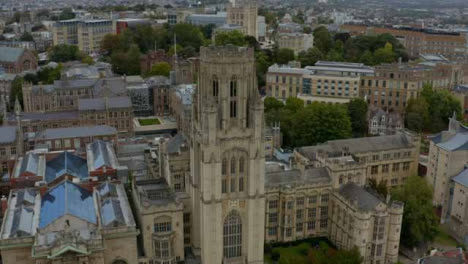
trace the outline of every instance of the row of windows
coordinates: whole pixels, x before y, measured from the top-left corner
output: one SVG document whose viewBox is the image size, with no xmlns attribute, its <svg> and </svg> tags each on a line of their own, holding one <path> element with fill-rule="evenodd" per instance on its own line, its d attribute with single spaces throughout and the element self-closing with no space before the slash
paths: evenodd
<svg viewBox="0 0 468 264">
<path fill-rule="evenodd" d="M 391 164 L 385 164 L 381 165 L 381 172 L 384 173 L 388 173 Z M 374 165 L 376 166 L 371 166 L 371 174 L 373 175 L 378 174 L 380 165 Z M 393 163 L 392 166 L 392 172 L 396 172 L 400 171 L 400 167 L 400 163 Z M 404 171 L 408 171 L 410 168 L 410 162 L 403 162 L 405 163 L 401 163 L 402 165 L 402 170 Z"/>
<path fill-rule="evenodd" d="M 316 195 L 312 195 L 308 197 L 300 197 L 296 198 L 296 207 L 301 207 L 305 204 L 306 198 L 307 200 L 309 205 L 316 204 L 319 198 L 322 203 L 327 203 L 329 200 L 329 194 L 323 194 L 320 196 Z M 278 200 L 269 200 L 268 203 L 268 208 L 271 209 L 277 209 L 278 207 Z M 293 209 L 294 205 L 294 201 L 288 201 L 287 203 L 283 201 L 282 204 L 282 209 L 285 209 L 286 204 L 288 209 Z"/>
<path fill-rule="evenodd" d="M 154 226 L 154 232 L 157 233 L 161 233 L 170 232 L 172 231 L 172 227 L 171 222 L 164 222 L 160 223 L 155 223 Z"/>
<path fill-rule="evenodd" d="M 303 232 L 306 227 L 307 231 L 311 231 L 316 230 L 316 225 L 317 221 L 307 221 L 309 222 L 301 223 L 297 223 L 295 227 L 295 232 L 299 233 Z M 268 227 L 268 231 L 267 231 L 269 236 L 276 236 L 278 233 L 278 227 Z M 293 233 L 293 228 L 291 227 L 287 227 L 289 228 L 284 228 L 280 229 L 284 232 L 285 237 L 291 237 Z M 319 221 L 320 230 L 321 229 L 326 229 L 328 226 L 328 221 L 327 219 L 323 219 Z"/>
</svg>

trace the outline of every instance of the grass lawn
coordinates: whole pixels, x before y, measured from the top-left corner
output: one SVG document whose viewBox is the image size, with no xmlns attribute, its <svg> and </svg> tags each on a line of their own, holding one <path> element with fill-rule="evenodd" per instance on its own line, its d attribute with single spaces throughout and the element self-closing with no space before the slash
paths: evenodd
<svg viewBox="0 0 468 264">
<path fill-rule="evenodd" d="M 450 236 L 444 229 L 442 226 L 439 233 L 436 237 L 435 236 L 434 243 L 446 246 L 451 246 L 455 247 L 458 245 L 457 241 Z"/>
<path fill-rule="evenodd" d="M 282 247 L 274 247 L 273 251 L 274 250 L 280 251 L 279 252 L 281 257 L 283 257 L 287 259 L 289 263 L 293 264 L 306 264 L 308 263 L 307 258 L 307 253 L 311 247 L 312 246 L 309 242 L 304 242 L 297 245 L 298 246 Z M 273 263 L 272 259 L 270 254 L 266 254 L 265 257 L 265 262 L 268 263 Z"/>
<path fill-rule="evenodd" d="M 154 118 L 151 118 L 147 119 L 138 119 L 139 122 L 141 126 L 145 126 L 156 125 L 161 124 L 159 120 L 160 119 Z"/>
</svg>

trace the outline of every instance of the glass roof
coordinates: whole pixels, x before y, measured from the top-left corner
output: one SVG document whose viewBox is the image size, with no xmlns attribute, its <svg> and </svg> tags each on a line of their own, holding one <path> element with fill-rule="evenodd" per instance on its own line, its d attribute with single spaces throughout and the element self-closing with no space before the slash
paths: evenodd
<svg viewBox="0 0 468 264">
<path fill-rule="evenodd" d="M 62 175 L 67 174 L 81 179 L 89 177 L 88 172 L 87 161 L 80 157 L 73 154 L 67 152 L 63 152 L 58 156 L 51 160 L 52 161 L 47 162 L 45 179 L 49 183 L 57 178 L 61 177 Z"/>
<path fill-rule="evenodd" d="M 44 228 L 56 220 L 65 215 L 69 214 L 93 224 L 97 224 L 97 219 L 93 197 L 91 192 L 69 181 L 65 181 L 49 190 L 42 198 L 39 224 L 39 228 Z"/>
</svg>

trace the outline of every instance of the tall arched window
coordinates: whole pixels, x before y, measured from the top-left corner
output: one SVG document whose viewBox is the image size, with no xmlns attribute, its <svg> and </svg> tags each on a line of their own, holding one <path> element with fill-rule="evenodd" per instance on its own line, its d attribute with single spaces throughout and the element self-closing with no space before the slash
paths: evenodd
<svg viewBox="0 0 468 264">
<path fill-rule="evenodd" d="M 230 163 L 231 170 L 231 174 L 235 174 L 236 172 L 236 161 L 234 157 L 232 157 L 231 160 L 231 165 Z"/>
<path fill-rule="evenodd" d="M 231 79 L 230 84 L 230 117 L 233 118 L 237 117 L 237 80 L 235 76 Z"/>
<path fill-rule="evenodd" d="M 221 179 L 222 185 L 222 193 L 227 193 L 227 181 L 228 179 L 227 174 L 227 170 L 228 162 L 226 158 L 225 157 L 222 161 L 222 181 Z"/>
<path fill-rule="evenodd" d="M 243 173 L 245 168 L 243 167 L 245 166 L 244 163 L 244 159 L 242 156 L 239 160 L 239 173 Z"/>
<path fill-rule="evenodd" d="M 238 188 L 239 192 L 243 192 L 244 188 L 244 175 L 245 167 L 244 169 L 245 164 L 244 159 L 242 156 L 239 160 L 239 186 Z"/>
<path fill-rule="evenodd" d="M 235 192 L 236 190 L 236 176 L 235 178 L 236 170 L 236 160 L 233 156 L 231 159 L 230 168 L 230 192 Z"/>
<path fill-rule="evenodd" d="M 212 85 L 212 95 L 215 97 L 217 97 L 219 93 L 219 82 L 216 76 L 217 75 L 213 76 Z"/>
<path fill-rule="evenodd" d="M 226 218 L 224 222 L 223 229 L 223 252 L 224 258 L 231 258 L 240 257 L 242 254 L 242 221 L 240 216 L 238 212 L 232 210 Z"/>
</svg>

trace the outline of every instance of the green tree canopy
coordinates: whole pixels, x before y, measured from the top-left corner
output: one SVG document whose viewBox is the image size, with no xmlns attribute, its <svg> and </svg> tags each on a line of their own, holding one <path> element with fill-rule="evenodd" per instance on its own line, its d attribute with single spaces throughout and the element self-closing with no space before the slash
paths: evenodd
<svg viewBox="0 0 468 264">
<path fill-rule="evenodd" d="M 31 34 L 27 32 L 25 32 L 21 35 L 20 40 L 23 41 L 34 41 L 34 40 Z"/>
<path fill-rule="evenodd" d="M 425 131 L 434 133 L 442 131 L 446 129 L 450 118 L 455 112 L 458 119 L 461 119 L 461 102 L 446 90 L 433 90 L 431 85 L 425 84 L 422 90 L 421 96 L 416 99 L 410 99 L 406 108 L 405 124 L 407 128 L 418 132 Z"/>
<path fill-rule="evenodd" d="M 111 57 L 112 70 L 116 73 L 120 74 L 133 75 L 140 75 L 140 53 L 139 49 L 137 45 L 133 45 L 127 52 L 119 51 L 113 53 Z"/>
<path fill-rule="evenodd" d="M 310 48 L 306 51 L 299 53 L 298 58 L 301 63 L 302 68 L 303 67 L 308 66 L 312 66 L 318 61 L 324 59 L 324 55 L 323 54 L 317 47 L 312 47 L 314 48 Z"/>
<path fill-rule="evenodd" d="M 182 23 L 180 24 L 176 24 L 172 29 L 172 31 L 170 35 L 169 33 L 170 38 L 174 38 L 174 34 L 176 35 L 176 39 L 177 43 L 184 47 L 192 46 L 194 48 L 198 51 L 200 47 L 204 44 L 204 37 L 199 27 L 189 24 Z"/>
<path fill-rule="evenodd" d="M 233 30 L 235 31 L 224 32 L 220 32 L 216 34 L 215 39 L 215 44 L 218 46 L 222 46 L 230 44 L 237 46 L 244 46 L 247 44 L 246 41 L 244 34 L 237 30 Z"/>
<path fill-rule="evenodd" d="M 51 61 L 60 62 L 64 62 L 76 60 L 80 60 L 81 59 L 83 55 L 81 53 L 78 49 L 78 47 L 74 45 L 69 45 L 61 44 L 53 47 L 50 53 L 49 52 L 49 57 Z"/>
<path fill-rule="evenodd" d="M 336 250 L 330 247 L 326 244 L 322 242 L 318 248 L 314 248 L 309 251 L 308 256 L 309 263 L 318 264 L 359 264 L 363 262 L 363 258 L 360 255 L 359 250 L 355 247 L 350 250 Z"/>
<path fill-rule="evenodd" d="M 438 220 L 433 208 L 432 203 L 433 193 L 432 189 L 425 179 L 418 176 L 411 176 L 405 180 L 404 184 L 392 191 L 392 195 L 393 199 L 404 203 L 404 210 L 401 234 L 401 242 L 408 247 L 413 247 L 419 245 L 420 243 L 433 241 L 438 232 Z"/>
<path fill-rule="evenodd" d="M 22 77 L 16 77 L 13 81 L 11 85 L 11 89 L 9 101 L 9 106 L 10 110 L 12 110 L 14 106 L 16 98 L 18 98 L 19 101 L 22 106 L 23 104 L 23 99 L 22 86 L 24 81 Z"/>
<path fill-rule="evenodd" d="M 277 50 L 276 61 L 279 64 L 287 64 L 289 61 L 293 61 L 295 58 L 294 51 L 290 49 L 284 48 Z"/>
<path fill-rule="evenodd" d="M 161 62 L 152 66 L 152 67 L 149 73 L 147 74 L 150 76 L 164 76 L 169 77 L 170 73 L 171 67 L 167 62 Z"/>
<path fill-rule="evenodd" d="M 332 45 L 332 40 L 331 36 L 326 27 L 322 26 L 321 26 L 317 28 L 316 28 L 313 33 L 314 37 L 314 46 L 320 50 L 323 54 L 327 54 L 330 49 L 331 49 Z"/>
<path fill-rule="evenodd" d="M 368 107 L 367 102 L 362 99 L 358 98 L 351 100 L 348 105 L 348 112 L 351 122 L 352 130 L 354 138 L 355 137 L 362 137 L 366 135 L 368 126 L 367 119 L 367 115 Z"/>
<path fill-rule="evenodd" d="M 264 101 L 265 112 L 269 112 L 273 110 L 278 110 L 284 107 L 284 104 L 280 101 L 273 97 L 266 97 Z"/>
</svg>

